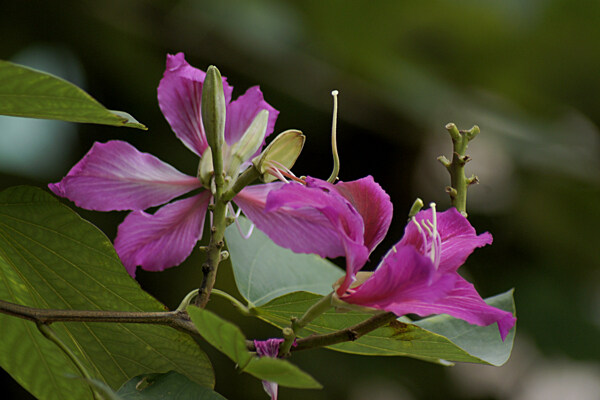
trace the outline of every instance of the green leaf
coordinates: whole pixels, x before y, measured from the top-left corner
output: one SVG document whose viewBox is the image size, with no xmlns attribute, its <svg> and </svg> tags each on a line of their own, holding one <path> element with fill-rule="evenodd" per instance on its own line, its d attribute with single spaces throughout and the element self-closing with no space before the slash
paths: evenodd
<svg viewBox="0 0 600 400">
<path fill-rule="evenodd" d="M 138 128 L 146 130 L 147 128 L 125 112 L 108 110 L 84 91 L 76 86 L 62 79 L 50 74 L 6 61 L 0 60 L 0 115 L 61 120 L 75 122 L 91 123 Z"/>
<path fill-rule="evenodd" d="M 324 295 L 331 292 L 333 283 L 344 274 L 342 270 L 327 260 L 311 254 L 298 254 L 278 246 L 263 233 L 256 228 L 249 239 L 243 239 L 235 226 L 231 225 L 227 229 L 225 235 L 237 286 L 241 294 L 248 302 L 250 306 L 260 306 L 276 298 L 292 292 L 302 291 Z M 241 228 L 245 231 L 251 228 L 250 222 L 244 218 L 239 218 Z"/>
<path fill-rule="evenodd" d="M 323 387 L 311 376 L 286 360 L 266 357 L 260 358 L 253 358 L 244 371 L 262 380 L 272 381 L 277 383 L 282 386 L 303 389 L 319 389 Z"/>
<path fill-rule="evenodd" d="M 387 326 L 375 330 L 353 342 L 340 343 L 329 347 L 334 350 L 355 354 L 370 355 L 405 356 L 446 365 L 450 362 L 471 362 L 498 366 L 506 362 L 512 349 L 515 330 L 511 331 L 505 341 L 501 341 L 496 324 L 486 327 L 475 326 L 448 316 L 441 315 L 423 319 L 415 323 L 404 323 L 401 319 Z M 283 296 L 253 310 L 262 319 L 280 328 L 288 326 L 291 317 L 299 317 L 321 297 L 308 293 L 300 292 Z M 342 313 L 331 310 L 323 314 L 303 329 L 299 336 L 304 337 L 314 334 L 328 334 L 352 326 L 369 318 L 372 314 L 353 311 Z M 514 303 L 512 299 L 512 290 L 487 300 L 487 303 L 514 313 Z"/>
<path fill-rule="evenodd" d="M 251 354 L 246 347 L 246 338 L 237 326 L 223 319 L 211 312 L 191 305 L 187 310 L 197 329 L 206 341 L 229 357 L 233 361 L 244 371 L 262 380 L 272 381 L 284 386 L 296 388 L 321 388 L 320 384 L 309 375 L 294 365 L 285 360 L 266 357 L 259 358 Z"/>
<path fill-rule="evenodd" d="M 199 385 L 191 381 L 186 377 L 173 371 L 163 374 L 158 373 L 139 375 L 126 382 L 117 392 L 103 382 L 96 379 L 82 379 L 110 400 L 225 400 L 225 398 L 211 389 Z"/>
<path fill-rule="evenodd" d="M 27 306 L 47 309 L 143 311 L 164 311 L 164 306 L 141 289 L 136 281 L 127 274 L 110 242 L 99 230 L 42 190 L 25 186 L 8 189 L 0 193 L 0 299 Z M 52 324 L 52 328 L 60 338 L 74 353 L 93 377 L 105 381 L 111 388 L 118 388 L 126 381 L 140 374 L 173 370 L 182 373 L 196 383 L 209 387 L 214 386 L 214 376 L 208 357 L 189 336 L 166 326 L 131 324 L 69 322 Z M 40 399 L 90 399 L 91 392 L 87 385 L 67 378 L 64 374 L 79 375 L 69 359 L 51 342 L 41 335 L 33 322 L 0 313 L 0 365 L 28 390 Z"/>
<path fill-rule="evenodd" d="M 178 373 L 172 371 L 165 374 L 151 374 L 138 376 L 125 383 L 117 392 L 122 400 L 225 400 L 225 398 L 211 389 L 201 386 Z"/>
<path fill-rule="evenodd" d="M 194 306 L 189 306 L 187 310 L 190 316 L 203 338 L 209 343 L 227 356 L 243 369 L 247 366 L 253 357 L 246 347 L 245 336 L 238 327 L 207 310 L 204 310 Z"/>
</svg>

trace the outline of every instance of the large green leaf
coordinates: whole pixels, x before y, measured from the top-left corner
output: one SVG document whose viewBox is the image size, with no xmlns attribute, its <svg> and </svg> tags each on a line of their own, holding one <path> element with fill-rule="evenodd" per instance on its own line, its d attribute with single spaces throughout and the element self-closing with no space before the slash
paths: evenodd
<svg viewBox="0 0 600 400">
<path fill-rule="evenodd" d="M 246 338 L 238 327 L 229 322 L 222 319 L 208 310 L 204 310 L 191 305 L 187 310 L 192 320 L 205 340 L 229 357 L 233 361 L 244 371 L 260 379 L 275 382 L 283 386 L 298 388 L 321 388 L 320 384 L 309 375 L 285 360 L 267 357 L 257 358 L 246 349 Z"/>
<path fill-rule="evenodd" d="M 342 270 L 327 260 L 311 254 L 297 254 L 276 245 L 263 233 L 256 228 L 249 239 L 244 239 L 239 233 L 235 226 L 231 225 L 227 230 L 225 234 L 238 289 L 243 297 L 248 301 L 249 305 L 258 307 L 276 298 L 289 293 L 301 291 L 324 295 L 332 291 L 332 284 L 344 274 Z M 239 218 L 242 229 L 246 231 L 250 228 L 250 222 L 244 218 Z"/>
<path fill-rule="evenodd" d="M 511 331 L 503 343 L 500 338 L 496 324 L 486 327 L 475 326 L 448 316 L 441 315 L 423 319 L 415 323 L 406 323 L 399 320 L 387 326 L 375 330 L 353 342 L 347 342 L 331 346 L 331 349 L 343 352 L 366 355 L 406 356 L 443 364 L 450 362 L 472 362 L 499 366 L 506 362 L 512 349 L 515 330 Z M 289 325 L 291 317 L 299 317 L 321 297 L 310 293 L 299 292 L 283 296 L 253 310 L 262 319 L 278 327 L 282 328 Z M 356 312 L 356 311 L 341 313 L 332 310 L 324 313 L 301 331 L 299 336 L 304 337 L 314 334 L 328 334 L 352 326 L 369 318 L 371 314 Z M 514 304 L 511 291 L 486 300 L 489 304 L 514 313 Z"/>
<path fill-rule="evenodd" d="M 147 129 L 130 115 L 124 112 L 108 110 L 80 88 L 64 80 L 53 75 L 6 61 L 0 60 L 0 115 L 50 119 L 78 122 L 91 123 Z"/>
<path fill-rule="evenodd" d="M 50 309 L 145 311 L 163 311 L 164 306 L 147 294 L 126 272 L 108 239 L 97 229 L 47 193 L 37 188 L 17 187 L 0 192 L 0 299 L 32 307 Z M 115 389 L 131 378 L 140 374 L 176 370 L 202 386 L 212 387 L 214 380 L 212 368 L 205 354 L 189 336 L 164 326 L 128 324 L 67 322 L 52 324 L 52 328 L 70 348 L 95 378 L 102 380 Z M 74 382 L 64 374 L 79 375 L 70 360 L 53 344 L 39 333 L 34 323 L 0 313 L 0 364 L 22 385 L 40 399 L 89 399 L 90 389 L 83 383 Z"/>
</svg>

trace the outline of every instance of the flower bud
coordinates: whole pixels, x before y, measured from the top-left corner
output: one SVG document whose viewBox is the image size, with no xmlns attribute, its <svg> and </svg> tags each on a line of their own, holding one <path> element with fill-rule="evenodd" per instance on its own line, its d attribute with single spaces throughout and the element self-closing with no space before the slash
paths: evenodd
<svg viewBox="0 0 600 400">
<path fill-rule="evenodd" d="M 275 180 L 275 177 L 267 173 L 270 168 L 277 168 L 282 167 L 287 169 L 291 169 L 301 152 L 305 141 L 305 136 L 299 130 L 287 130 L 278 135 L 265 149 L 260 155 L 254 158 L 253 163 L 257 170 L 261 173 L 261 177 L 264 182 L 269 182 Z"/>
<path fill-rule="evenodd" d="M 218 69 L 214 66 L 210 66 L 207 71 L 203 84 L 202 90 L 201 109 L 202 121 L 208 145 L 212 149 L 213 153 L 220 152 L 224 139 L 224 135 L 226 115 L 226 103 L 224 94 L 222 78 Z"/>
<path fill-rule="evenodd" d="M 267 110 L 261 110 L 256 116 L 252 122 L 238 142 L 234 143 L 231 149 L 231 159 L 228 168 L 227 175 L 231 176 L 235 176 L 241 164 L 246 161 L 257 152 L 262 145 L 266 132 L 269 114 Z"/>
</svg>

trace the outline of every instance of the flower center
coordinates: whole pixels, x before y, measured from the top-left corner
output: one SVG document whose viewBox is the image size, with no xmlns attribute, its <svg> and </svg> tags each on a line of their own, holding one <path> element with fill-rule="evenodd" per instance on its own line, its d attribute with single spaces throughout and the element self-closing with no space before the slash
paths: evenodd
<svg viewBox="0 0 600 400">
<path fill-rule="evenodd" d="M 424 245 L 424 253 L 429 256 L 436 269 L 439 267 L 441 251 L 441 237 L 437 229 L 437 219 L 436 204 L 432 202 L 429 207 L 432 209 L 432 216 L 431 220 L 424 219 L 419 223 L 414 216 L 411 220 L 417 228 L 422 238 Z"/>
</svg>

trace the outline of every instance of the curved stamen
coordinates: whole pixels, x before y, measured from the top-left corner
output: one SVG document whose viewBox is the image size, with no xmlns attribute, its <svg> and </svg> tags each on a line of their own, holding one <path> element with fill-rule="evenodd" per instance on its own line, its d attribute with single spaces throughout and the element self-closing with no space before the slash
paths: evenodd
<svg viewBox="0 0 600 400">
<path fill-rule="evenodd" d="M 266 171 L 280 180 L 288 183 L 286 177 L 292 180 L 302 184 L 307 184 L 304 180 L 295 176 L 292 171 L 282 164 L 274 160 L 270 160 L 267 164 L 268 166 Z"/>
<path fill-rule="evenodd" d="M 281 171 L 277 168 L 272 167 L 268 167 L 266 171 L 267 172 L 272 175 L 276 177 L 277 179 L 286 183 L 288 183 L 288 181 L 283 175 Z"/>
<path fill-rule="evenodd" d="M 430 252 L 431 259 L 437 270 L 439 265 L 441 254 L 441 238 L 437 229 L 437 218 L 436 203 L 430 203 L 430 207 L 432 210 L 432 218 L 433 222 L 431 224 L 431 228 L 433 233 L 432 235 L 431 254 Z"/>
<path fill-rule="evenodd" d="M 437 219 L 436 204 L 432 202 L 429 207 L 432 209 L 432 220 L 424 220 L 419 223 L 414 216 L 411 220 L 417 228 L 421 236 L 423 243 L 423 253 L 429 256 L 436 269 L 438 268 L 441 255 L 441 245 L 442 243 L 441 238 L 437 229 Z"/>
<path fill-rule="evenodd" d="M 411 220 L 415 225 L 417 227 L 418 231 L 421 236 L 422 241 L 423 245 L 423 250 L 422 250 L 425 254 L 427 251 L 427 236 L 424 231 L 421 225 L 416 219 L 415 217 L 412 217 Z"/>
<path fill-rule="evenodd" d="M 337 139 L 336 135 L 337 131 L 337 114 L 338 104 L 337 97 L 339 93 L 338 90 L 333 90 L 331 93 L 333 97 L 334 106 L 333 106 L 332 129 L 332 148 L 333 162 L 334 164 L 332 173 L 327 180 L 330 183 L 334 183 L 338 179 L 338 175 L 340 167 L 340 163 L 339 158 L 337 146 Z"/>
<path fill-rule="evenodd" d="M 242 231 L 241 225 L 240 225 L 239 220 L 239 216 L 240 216 L 242 211 L 240 207 L 236 212 L 230 202 L 228 205 L 231 212 L 234 216 L 234 220 L 239 233 L 245 239 L 249 239 L 253 231 L 255 225 L 252 223 L 247 233 L 245 235 Z"/>
</svg>

